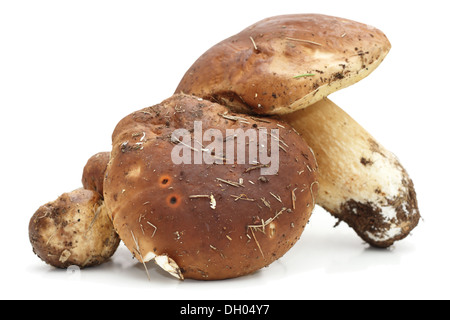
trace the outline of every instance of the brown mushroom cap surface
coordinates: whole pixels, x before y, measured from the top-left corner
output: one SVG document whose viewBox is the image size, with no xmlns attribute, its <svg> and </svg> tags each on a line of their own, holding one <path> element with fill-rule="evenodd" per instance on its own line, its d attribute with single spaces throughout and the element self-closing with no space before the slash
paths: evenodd
<svg viewBox="0 0 450 320">
<path fill-rule="evenodd" d="M 382 61 L 390 49 L 390 43 L 381 31 L 365 24 L 341 18 L 315 14 L 296 14 L 271 17 L 256 23 L 237 34 L 215 45 L 201 56 L 186 73 L 176 90 L 177 93 L 188 93 L 232 107 L 237 110 L 261 114 L 285 114 L 304 108 L 320 100 L 333 92 L 355 83 L 370 74 Z"/>
<path fill-rule="evenodd" d="M 108 215 L 105 210 L 100 194 L 88 190 L 78 189 L 69 193 L 65 193 L 56 200 L 40 207 L 32 217 L 29 224 L 29 235 L 33 250 L 43 261 L 55 267 L 66 268 L 73 265 L 83 268 L 101 264 L 114 254 L 120 242 L 119 238 L 115 231 Z"/>
<path fill-rule="evenodd" d="M 103 198 L 103 186 L 104 178 L 107 166 L 110 159 L 110 152 L 100 152 L 91 157 L 86 164 L 83 171 L 82 181 L 84 189 L 88 190 L 92 190 L 98 192 Z"/>
<path fill-rule="evenodd" d="M 159 104 L 133 113 L 120 121 L 113 134 L 113 148 L 104 186 L 105 201 L 116 229 L 124 243 L 140 262 L 169 257 L 176 267 L 179 278 L 187 278 L 207 280 L 233 278 L 254 272 L 279 258 L 296 243 L 309 219 L 314 206 L 318 187 L 316 180 L 316 162 L 311 150 L 289 125 L 275 120 L 258 119 L 243 115 L 232 115 L 226 107 L 191 96 L 176 95 Z M 180 143 L 172 138 L 173 130 L 183 128 L 193 132 L 195 121 L 201 121 L 203 130 L 211 128 L 220 130 L 225 140 L 232 137 L 227 137 L 226 129 L 254 129 L 262 127 L 279 130 L 280 147 L 279 158 L 279 172 L 275 175 L 261 176 L 260 167 L 250 164 L 225 163 L 221 164 L 174 164 L 171 159 L 171 151 Z M 191 147 L 199 152 L 203 147 L 200 141 L 194 141 Z M 189 149 L 194 158 L 196 151 Z"/>
</svg>

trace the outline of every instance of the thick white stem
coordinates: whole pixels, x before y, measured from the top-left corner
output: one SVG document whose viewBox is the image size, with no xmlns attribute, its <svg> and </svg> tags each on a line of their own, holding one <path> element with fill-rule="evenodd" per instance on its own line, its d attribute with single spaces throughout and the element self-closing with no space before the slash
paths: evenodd
<svg viewBox="0 0 450 320">
<path fill-rule="evenodd" d="M 413 184 L 406 171 L 399 162 L 395 155 L 384 148 L 363 128 L 345 112 L 328 99 L 324 99 L 304 109 L 282 117 L 303 135 L 302 136 L 315 152 L 319 168 L 319 179 L 320 187 L 317 203 L 339 219 L 346 222 L 366 241 L 375 246 L 386 247 L 403 238 L 416 226 L 420 218 Z"/>
</svg>

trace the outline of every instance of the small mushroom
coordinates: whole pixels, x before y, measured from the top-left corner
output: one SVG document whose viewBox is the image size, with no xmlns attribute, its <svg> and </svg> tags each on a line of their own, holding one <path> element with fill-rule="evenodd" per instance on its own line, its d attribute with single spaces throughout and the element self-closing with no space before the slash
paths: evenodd
<svg viewBox="0 0 450 320">
<path fill-rule="evenodd" d="M 316 164 L 313 153 L 303 140 L 288 124 L 272 119 L 268 120 L 232 113 L 226 107 L 189 95 L 175 95 L 159 104 L 133 113 L 119 122 L 113 134 L 113 146 L 104 184 L 105 203 L 114 225 L 123 242 L 142 264 L 152 260 L 170 274 L 179 279 L 187 278 L 204 280 L 225 279 L 246 275 L 270 264 L 286 253 L 299 239 L 309 219 L 314 206 L 317 193 Z M 220 144 L 231 140 L 233 149 L 238 138 L 229 130 L 255 130 L 260 127 L 278 132 L 277 139 L 258 140 L 260 148 L 279 152 L 279 170 L 265 183 L 258 180 L 265 166 L 260 163 L 238 162 L 236 154 L 230 159 L 203 141 L 211 129 L 217 129 L 214 141 Z M 258 142 L 247 139 L 243 144 L 245 155 L 249 154 L 250 146 Z M 185 132 L 183 136 L 173 135 L 179 129 Z M 184 163 L 174 156 L 186 156 Z M 207 164 L 206 159 L 214 160 Z M 205 130 L 197 131 L 199 126 Z"/>
<path fill-rule="evenodd" d="M 340 220 L 347 222 L 361 238 L 376 247 L 386 247 L 407 236 L 418 223 L 420 218 L 414 186 L 406 171 L 395 156 L 381 145 L 363 128 L 340 108 L 326 98 L 329 94 L 357 82 L 370 74 L 383 60 L 390 49 L 390 43 L 384 34 L 376 28 L 350 20 L 330 16 L 310 14 L 271 17 L 256 23 L 237 34 L 215 45 L 200 57 L 185 74 L 176 91 L 197 96 L 226 105 L 237 111 L 263 115 L 278 115 L 294 127 L 314 150 L 319 166 L 318 178 L 321 187 L 316 202 Z"/>
<path fill-rule="evenodd" d="M 34 252 L 45 262 L 57 268 L 67 268 L 72 265 L 84 268 L 101 264 L 111 257 L 115 252 L 120 242 L 107 213 L 101 197 L 97 192 L 81 189 L 61 195 L 57 200 L 40 207 L 32 217 L 29 224 L 29 236 Z"/>
<path fill-rule="evenodd" d="M 91 157 L 86 164 L 83 171 L 82 182 L 84 189 L 88 190 L 92 190 L 98 192 L 103 198 L 103 184 L 107 165 L 110 159 L 110 152 L 100 152 Z"/>
</svg>

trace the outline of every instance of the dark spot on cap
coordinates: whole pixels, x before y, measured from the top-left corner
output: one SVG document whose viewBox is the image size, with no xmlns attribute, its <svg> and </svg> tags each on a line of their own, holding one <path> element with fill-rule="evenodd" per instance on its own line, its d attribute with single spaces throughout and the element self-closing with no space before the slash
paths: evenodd
<svg viewBox="0 0 450 320">
<path fill-rule="evenodd" d="M 171 194 L 166 198 L 166 202 L 168 206 L 172 208 L 176 208 L 180 206 L 181 204 L 181 197 L 177 194 Z"/>
<path fill-rule="evenodd" d="M 166 188 L 170 186 L 172 181 L 172 179 L 171 177 L 167 175 L 164 175 L 159 178 L 159 183 L 161 187 L 162 188 Z"/>
<path fill-rule="evenodd" d="M 361 164 L 363 164 L 365 166 L 371 165 L 374 163 L 369 159 L 367 159 L 363 157 L 362 156 L 360 160 Z"/>
</svg>

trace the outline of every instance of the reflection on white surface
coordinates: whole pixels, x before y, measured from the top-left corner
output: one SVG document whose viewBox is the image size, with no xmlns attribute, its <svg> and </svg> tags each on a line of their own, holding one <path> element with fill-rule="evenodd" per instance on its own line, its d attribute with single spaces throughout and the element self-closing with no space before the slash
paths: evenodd
<svg viewBox="0 0 450 320">
<path fill-rule="evenodd" d="M 172 298 L 207 299 L 211 298 L 226 299 L 287 299 L 336 298 L 352 295 L 352 289 L 357 298 L 376 297 L 385 291 L 390 281 L 403 283 L 413 270 L 403 258 L 410 259 L 416 249 L 413 242 L 404 241 L 401 245 L 388 249 L 378 249 L 370 247 L 357 237 L 355 233 L 343 223 L 334 229 L 335 219 L 318 207 L 299 242 L 283 257 L 268 267 L 244 277 L 219 281 L 176 280 L 151 262 L 147 263 L 150 276 L 149 282 L 143 265 L 137 261 L 122 243 L 116 253 L 108 262 L 96 267 L 70 272 L 49 267 L 36 260 L 36 266 L 29 270 L 33 277 L 52 282 L 69 283 L 72 288 L 105 287 L 131 289 L 125 297 L 141 298 L 140 293 L 145 292 L 145 298 L 168 299 Z M 391 285 L 388 292 L 395 296 L 396 292 Z M 84 292 L 85 295 L 95 295 L 95 292 Z M 111 295 L 114 291 L 106 290 L 106 295 Z M 277 292 L 277 288 L 284 288 Z"/>
</svg>

